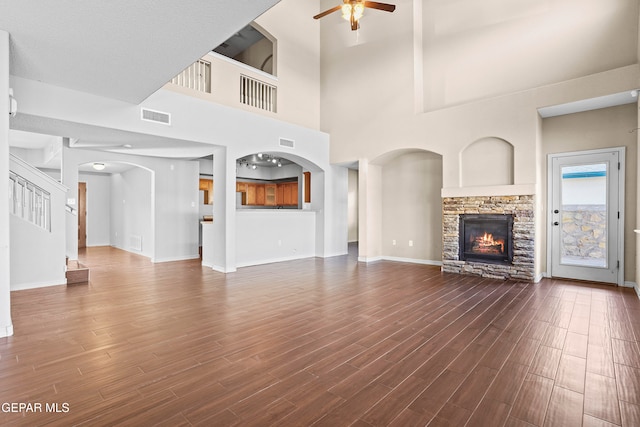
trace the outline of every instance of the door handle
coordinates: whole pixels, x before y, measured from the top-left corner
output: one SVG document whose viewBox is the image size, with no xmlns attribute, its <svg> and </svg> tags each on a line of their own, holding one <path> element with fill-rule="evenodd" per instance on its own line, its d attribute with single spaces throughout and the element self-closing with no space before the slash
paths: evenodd
<svg viewBox="0 0 640 427">
<path fill-rule="evenodd" d="M 553 212 L 553 213 L 558 214 L 559 212 L 558 208 L 557 210 L 556 208 Z"/>
<path fill-rule="evenodd" d="M 553 222 L 554 227 L 555 226 L 558 226 L 560 224 L 558 223 L 560 222 L 557 221 Z"/>
</svg>

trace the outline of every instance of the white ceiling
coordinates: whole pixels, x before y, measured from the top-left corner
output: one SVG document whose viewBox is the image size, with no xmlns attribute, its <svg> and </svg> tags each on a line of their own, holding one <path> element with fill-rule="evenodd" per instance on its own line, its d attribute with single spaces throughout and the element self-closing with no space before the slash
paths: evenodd
<svg viewBox="0 0 640 427">
<path fill-rule="evenodd" d="M 0 28 L 10 33 L 11 75 L 135 104 L 140 103 L 191 64 L 281 0 L 108 0 L 46 0 L 23 0 L 19 1 L 3 1 L 0 7 Z M 132 154 L 174 157 L 178 151 L 183 158 L 198 158 L 211 153 L 211 147 L 204 144 L 95 127 L 20 114 L 11 120 L 12 131 L 10 137 L 10 146 L 28 149 L 42 149 L 52 138 L 67 137 L 77 140 L 77 146 L 107 151 L 120 151 Z M 132 148 L 122 148 L 123 144 L 131 144 Z"/>
<path fill-rule="evenodd" d="M 137 104 L 141 102 L 180 72 L 279 1 L 275 0 L 108 0 L 85 0 L 81 1 L 61 0 L 21 0 L 17 1 L 3 1 L 0 10 L 0 28 L 10 32 L 12 75 Z"/>
</svg>

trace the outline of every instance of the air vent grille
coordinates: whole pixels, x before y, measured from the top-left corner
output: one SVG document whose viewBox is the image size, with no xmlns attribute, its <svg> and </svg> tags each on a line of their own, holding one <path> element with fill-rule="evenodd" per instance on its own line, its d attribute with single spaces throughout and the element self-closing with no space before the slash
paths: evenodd
<svg viewBox="0 0 640 427">
<path fill-rule="evenodd" d="M 280 146 L 283 147 L 291 148 L 295 148 L 295 141 L 293 140 L 282 138 L 280 138 L 279 143 Z"/>
<path fill-rule="evenodd" d="M 146 121 L 168 125 L 172 124 L 171 123 L 171 115 L 172 114 L 143 108 L 141 110 L 141 120 Z"/>
</svg>

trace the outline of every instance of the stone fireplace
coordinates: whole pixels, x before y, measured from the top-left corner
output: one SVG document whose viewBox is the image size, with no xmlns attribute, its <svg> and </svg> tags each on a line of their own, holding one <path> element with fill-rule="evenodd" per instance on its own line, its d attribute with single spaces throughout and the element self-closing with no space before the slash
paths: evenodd
<svg viewBox="0 0 640 427">
<path fill-rule="evenodd" d="M 448 197 L 443 198 L 443 271 L 462 274 L 469 274 L 498 279 L 507 279 L 534 280 L 534 195 L 518 195 L 516 196 L 494 196 Z"/>
<path fill-rule="evenodd" d="M 511 265 L 513 261 L 513 214 L 461 214 L 459 226 L 459 261 L 471 261 L 505 265 Z"/>
</svg>

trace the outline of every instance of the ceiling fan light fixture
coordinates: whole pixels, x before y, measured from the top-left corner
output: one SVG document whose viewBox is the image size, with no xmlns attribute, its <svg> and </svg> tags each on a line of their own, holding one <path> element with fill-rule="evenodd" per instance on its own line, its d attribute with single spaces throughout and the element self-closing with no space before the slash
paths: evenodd
<svg viewBox="0 0 640 427">
<path fill-rule="evenodd" d="M 363 16 L 365 5 L 361 2 L 349 2 L 351 3 L 346 3 L 342 5 L 341 9 L 342 13 L 342 18 L 348 21 L 357 21 Z"/>
</svg>

